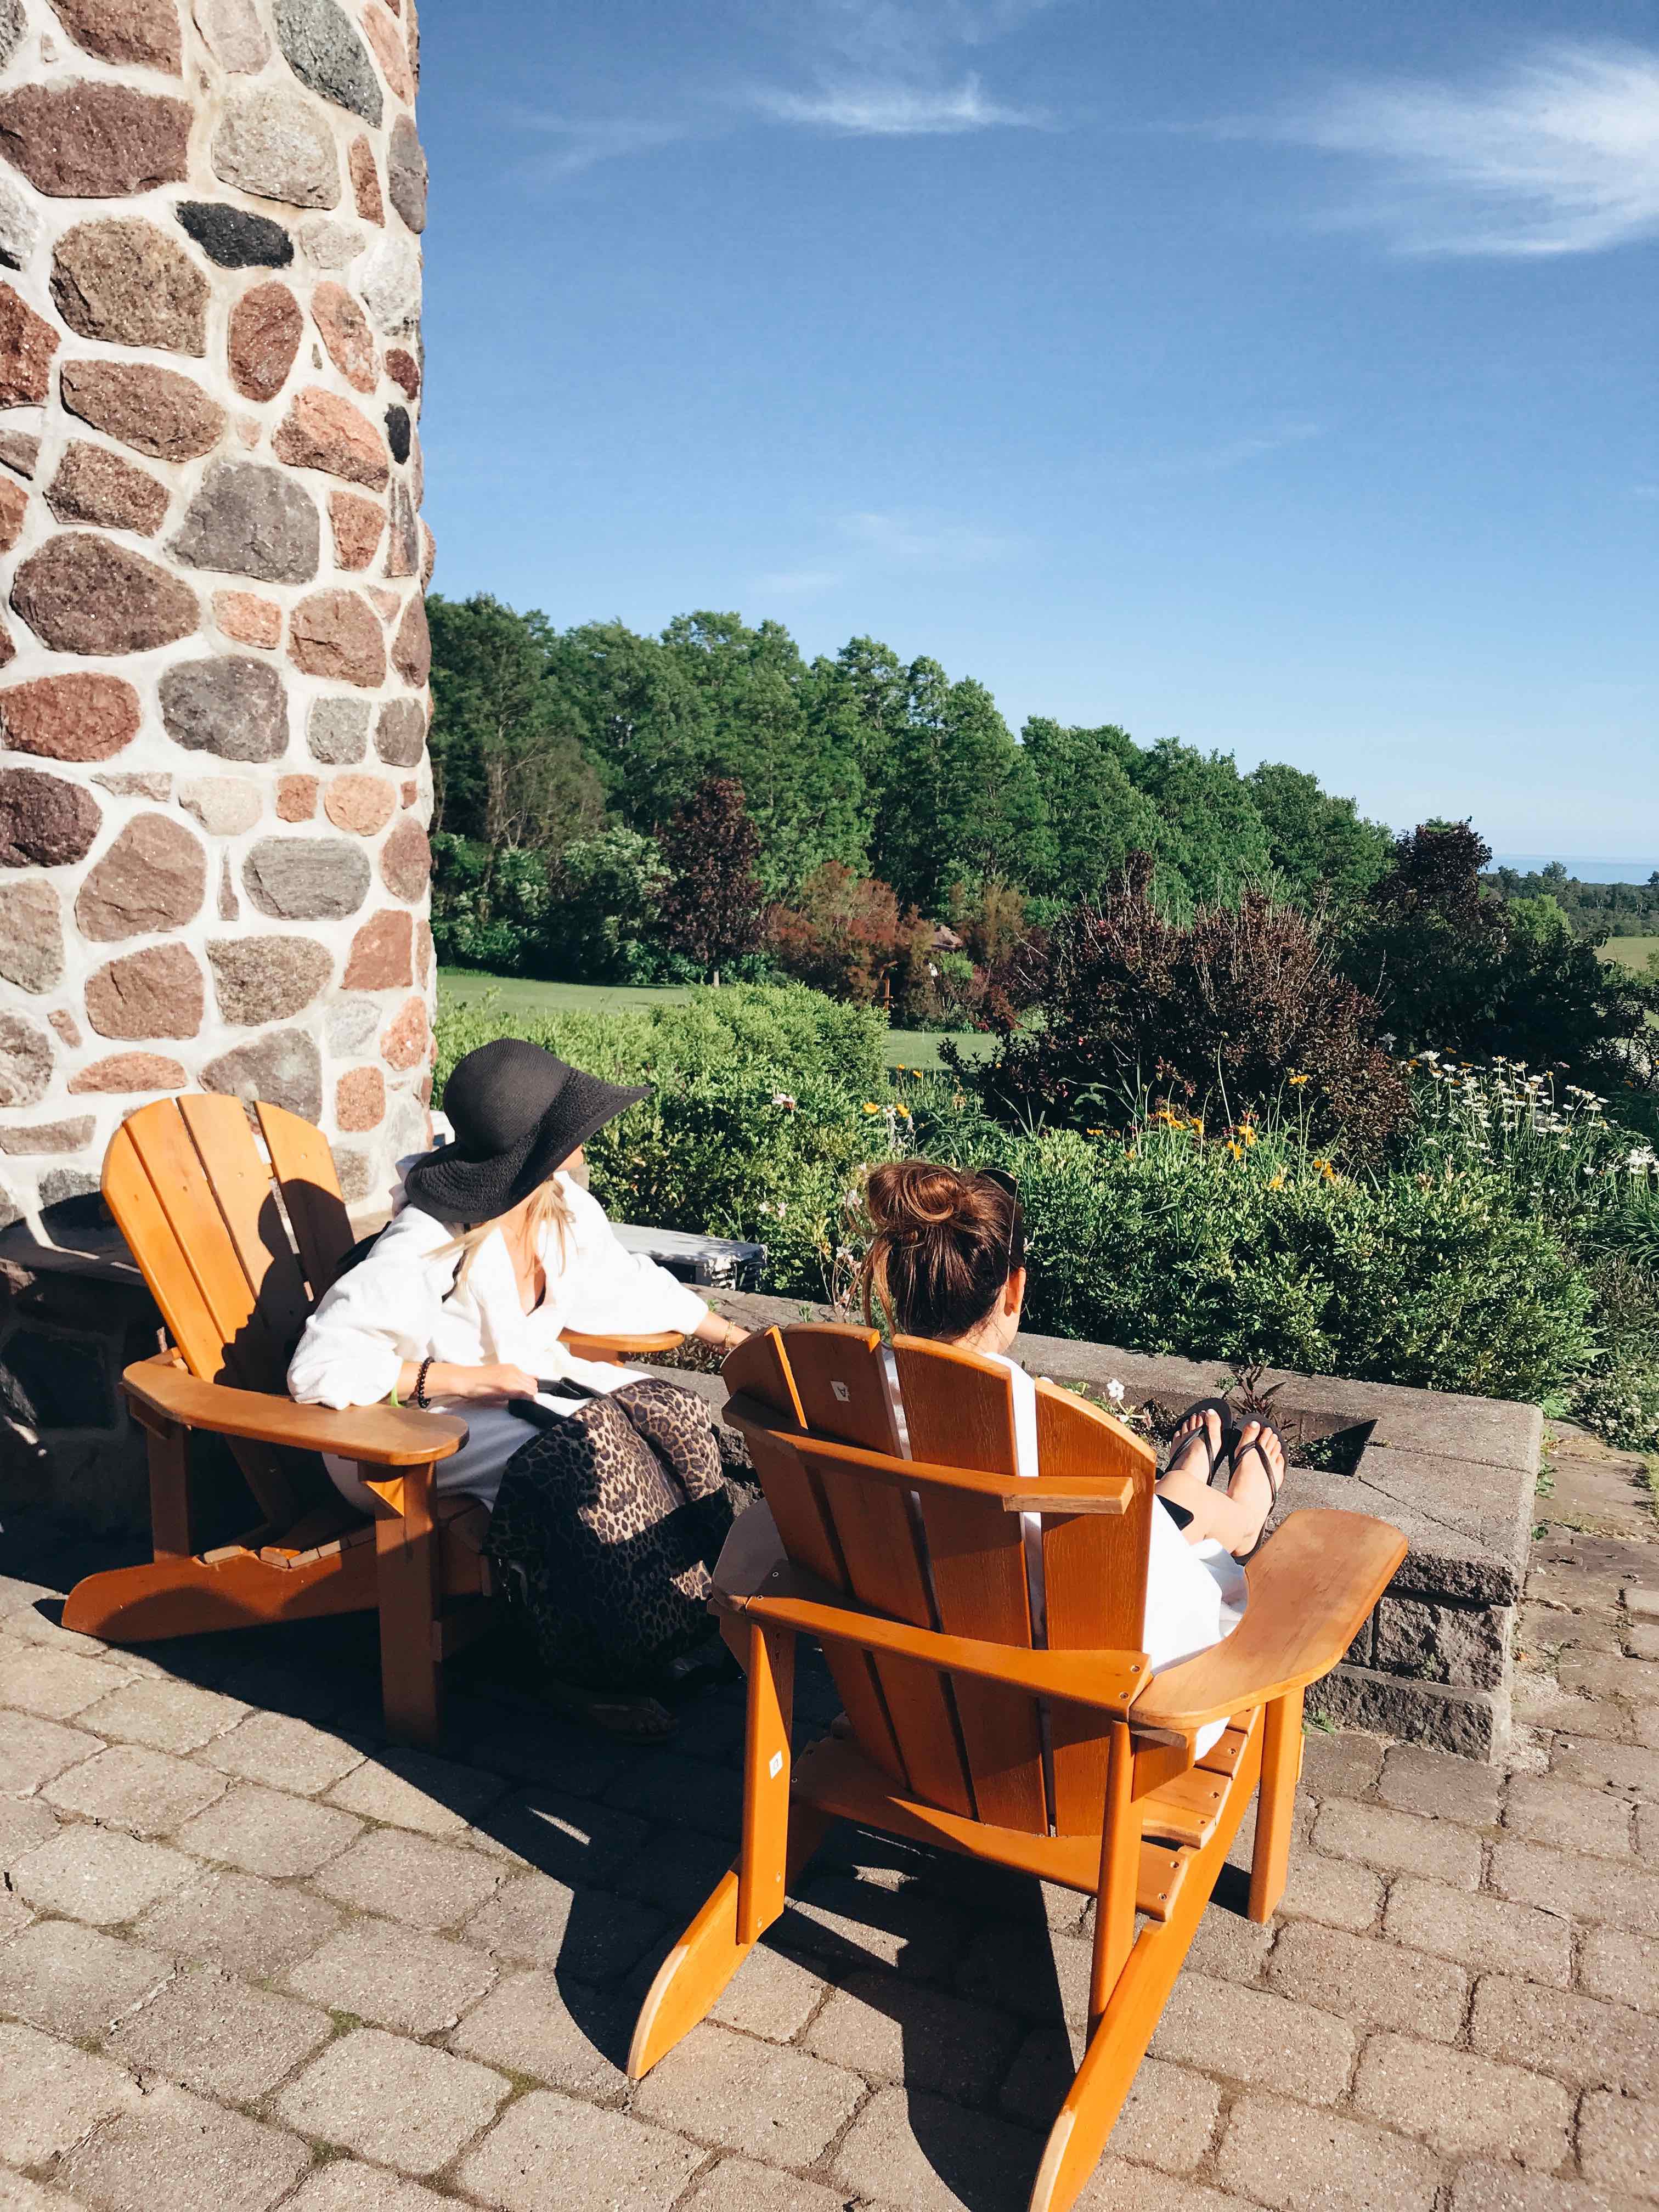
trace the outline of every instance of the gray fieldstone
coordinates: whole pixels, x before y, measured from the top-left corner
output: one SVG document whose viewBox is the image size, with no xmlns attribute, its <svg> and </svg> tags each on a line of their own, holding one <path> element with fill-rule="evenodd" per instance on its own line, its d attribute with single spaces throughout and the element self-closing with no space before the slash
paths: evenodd
<svg viewBox="0 0 1659 2212">
<path fill-rule="evenodd" d="M 198 27 L 215 59 L 228 72 L 254 74 L 263 68 L 270 53 L 270 41 L 260 23 L 253 0 L 193 0 L 192 15 Z"/>
<path fill-rule="evenodd" d="M 381 760 L 389 765 L 410 768 L 418 766 L 424 754 L 428 724 L 424 709 L 418 699 L 399 698 L 387 702 L 381 708 L 375 731 L 375 748 Z"/>
<path fill-rule="evenodd" d="M 8 179 L 0 179 L 0 262 L 16 269 L 22 269 L 31 258 L 40 240 L 41 228 L 40 212 L 25 193 Z"/>
<path fill-rule="evenodd" d="M 303 583 L 315 576 L 320 562 L 321 526 L 317 507 L 304 488 L 283 470 L 253 462 L 223 459 L 211 465 L 171 545 L 175 557 L 192 567 L 278 583 Z"/>
<path fill-rule="evenodd" d="M 0 0 L 0 69 L 9 64 L 16 52 L 27 32 L 27 19 L 21 0 Z"/>
<path fill-rule="evenodd" d="M 321 697 L 313 702 L 307 714 L 307 733 L 308 747 L 313 759 L 331 765 L 355 765 L 366 757 L 372 711 L 371 702 L 362 698 Z"/>
<path fill-rule="evenodd" d="M 307 259 L 316 267 L 331 270 L 346 268 L 364 249 L 368 240 L 359 226 L 342 217 L 320 217 L 301 225 L 299 238 Z"/>
<path fill-rule="evenodd" d="M 0 769 L 0 867 L 57 866 L 83 858 L 95 839 L 100 818 L 97 803 L 84 788 L 30 768 Z"/>
<path fill-rule="evenodd" d="M 23 561 L 13 579 L 12 605 L 46 645 L 58 652 L 101 656 L 136 653 L 175 641 L 199 628 L 200 605 L 190 587 L 160 567 L 106 538 L 78 531 L 59 534 Z"/>
<path fill-rule="evenodd" d="M 87 1115 L 61 1121 L 40 1124 L 30 1127 L 0 1127 L 0 1153 L 15 1156 L 38 1156 L 82 1152 L 90 1144 L 95 1127 L 94 1117 Z"/>
<path fill-rule="evenodd" d="M 333 961 L 326 947 L 310 938 L 273 935 L 246 936 L 211 944 L 207 948 L 220 1012 L 226 1021 L 238 1026 L 252 1026 L 291 1017 L 310 1004 L 329 983 Z"/>
<path fill-rule="evenodd" d="M 100 672 L 80 672 L 39 678 L 0 692 L 0 732 L 8 748 L 64 761 L 102 761 L 125 748 L 139 730 L 140 709 L 137 692 L 122 678 Z"/>
<path fill-rule="evenodd" d="M 177 461 L 197 458 L 210 452 L 223 434 L 228 419 L 225 410 L 188 377 L 151 364 L 78 360 L 64 362 L 60 371 L 60 390 L 65 408 L 95 428 L 155 458 Z"/>
<path fill-rule="evenodd" d="M 214 1059 L 201 1072 L 202 1088 L 239 1097 L 250 1104 L 260 1100 L 279 1105 L 315 1124 L 321 1120 L 323 1097 L 320 1059 L 315 1042 L 301 1030 L 278 1030 Z"/>
<path fill-rule="evenodd" d="M 51 290 L 53 301 L 69 327 L 87 337 L 196 356 L 204 354 L 206 313 L 211 288 L 207 276 L 177 243 L 152 223 L 136 217 L 80 222 L 62 234 L 54 248 Z"/>
<path fill-rule="evenodd" d="M 58 893 L 47 883 L 29 879 L 0 885 L 0 978 L 35 994 L 53 989 L 64 973 L 64 946 L 61 908 Z"/>
<path fill-rule="evenodd" d="M 220 837 L 241 835 L 258 819 L 264 801 L 261 787 L 246 779 L 213 776 L 197 779 L 179 787 L 178 802 L 196 817 L 209 833 Z"/>
<path fill-rule="evenodd" d="M 275 918 L 293 921 L 337 919 L 356 912 L 361 907 L 371 884 L 369 863 L 361 844 L 343 838 L 295 836 L 265 838 L 253 847 L 244 865 L 244 883 L 257 908 Z"/>
<path fill-rule="evenodd" d="M 286 59 L 300 81 L 321 95 L 378 126 L 383 115 L 383 100 L 379 79 L 368 55 L 345 14 L 332 0 L 276 0 L 275 16 L 277 36 Z"/>
<path fill-rule="evenodd" d="M 91 975 L 84 990 L 88 1019 L 99 1036 L 127 1042 L 195 1036 L 199 1032 L 205 1005 L 204 979 L 193 955 L 181 944 L 149 947 L 111 962 Z"/>
<path fill-rule="evenodd" d="M 182 100 L 144 94 L 114 82 L 100 80 L 25 83 L 0 97 L 0 150 L 39 191 L 52 197 L 94 199 L 123 197 L 183 179 L 187 173 L 191 106 Z"/>
<path fill-rule="evenodd" d="M 417 319 L 420 307 L 422 272 L 419 252 L 412 240 L 394 233 L 377 240 L 366 257 L 357 275 L 357 289 L 372 322 L 386 336 L 408 333 Z"/>
<path fill-rule="evenodd" d="M 427 217 L 428 173 L 426 159 L 413 123 L 408 116 L 400 116 L 392 129 L 388 155 L 388 191 L 394 207 L 412 232 L 423 232 Z"/>
<path fill-rule="evenodd" d="M 163 723 L 171 738 L 189 750 L 210 751 L 233 762 L 268 762 L 280 757 L 288 748 L 287 696 L 281 674 L 268 663 L 242 655 L 227 655 L 174 665 L 161 678 L 159 696 Z"/>
<path fill-rule="evenodd" d="M 84 881 L 76 902 L 76 918 L 84 938 L 104 943 L 181 927 L 198 913 L 206 896 L 207 856 L 198 837 L 176 820 L 159 814 L 142 814 L 131 819 Z"/>
<path fill-rule="evenodd" d="M 330 1006 L 325 1023 L 325 1040 L 330 1054 L 346 1058 L 364 1052 L 375 1036 L 380 1020 L 380 1010 L 374 1000 L 364 999 L 342 999 Z"/>
<path fill-rule="evenodd" d="M 294 245 L 289 233 L 274 221 L 227 204 L 206 202 L 181 202 L 175 210 L 181 226 L 213 262 L 224 268 L 258 266 L 284 267 L 294 260 Z"/>
<path fill-rule="evenodd" d="M 331 1151 L 342 1196 L 349 1206 L 357 1204 L 367 1199 L 375 1188 L 380 1177 L 374 1156 L 351 1147 L 331 1144 Z"/>
<path fill-rule="evenodd" d="M 211 157 L 214 172 L 223 180 L 255 196 L 302 207 L 332 209 L 341 197 L 338 160 L 333 138 L 325 123 L 302 94 L 281 87 L 270 86 L 233 95 L 212 141 Z"/>
</svg>

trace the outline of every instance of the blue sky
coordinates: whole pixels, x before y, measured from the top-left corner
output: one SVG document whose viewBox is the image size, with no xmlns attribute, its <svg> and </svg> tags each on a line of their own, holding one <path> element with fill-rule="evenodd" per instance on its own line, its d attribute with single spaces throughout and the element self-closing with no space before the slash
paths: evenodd
<svg viewBox="0 0 1659 2212">
<path fill-rule="evenodd" d="M 1036 712 L 1299 763 L 1398 826 L 1434 811 L 1471 816 L 1498 849 L 1659 861 L 1659 448 L 1653 369 L 1659 355 L 1659 27 L 1650 4 L 1544 9 L 1409 0 L 1365 11 L 1316 0 L 426 0 L 421 118 L 434 176 L 427 252 L 427 511 L 439 540 L 438 588 L 540 606 L 557 624 L 615 615 L 643 629 L 698 605 L 785 620 L 811 654 L 864 631 L 988 682 L 1013 726 Z"/>
</svg>

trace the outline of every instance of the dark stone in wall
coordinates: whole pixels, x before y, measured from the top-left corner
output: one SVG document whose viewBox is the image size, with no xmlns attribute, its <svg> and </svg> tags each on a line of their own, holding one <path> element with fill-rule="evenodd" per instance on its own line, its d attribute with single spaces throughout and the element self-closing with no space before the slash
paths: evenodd
<svg viewBox="0 0 1659 2212">
<path fill-rule="evenodd" d="M 400 404 L 393 404 L 387 409 L 385 417 L 388 445 L 394 462 L 401 465 L 408 460 L 411 441 L 410 419 L 408 410 Z"/>
<path fill-rule="evenodd" d="M 187 233 L 219 266 L 228 268 L 252 266 L 283 267 L 293 262 L 293 240 L 282 226 L 270 219 L 224 204 L 181 202 L 175 210 L 179 222 Z"/>
</svg>

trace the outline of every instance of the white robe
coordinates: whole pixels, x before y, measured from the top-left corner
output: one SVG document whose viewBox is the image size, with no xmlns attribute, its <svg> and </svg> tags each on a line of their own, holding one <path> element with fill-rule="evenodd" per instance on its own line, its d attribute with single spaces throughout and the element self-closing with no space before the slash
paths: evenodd
<svg viewBox="0 0 1659 2212">
<path fill-rule="evenodd" d="M 524 1314 L 510 1253 L 499 1231 L 483 1242 L 459 1287 L 453 1228 L 410 1204 L 403 1208 L 363 1260 L 324 1295 L 309 1320 L 289 1364 L 288 1387 L 296 1401 L 341 1408 L 388 1399 L 404 1362 L 427 1358 L 465 1365 L 507 1363 L 552 1382 L 568 1376 L 605 1392 L 637 1377 L 632 1370 L 575 1359 L 559 1340 L 566 1327 L 601 1334 L 645 1334 L 670 1328 L 691 1334 L 708 1311 L 702 1298 L 649 1259 L 624 1250 L 597 1200 L 561 1170 L 556 1179 L 572 1217 L 562 1242 L 556 1225 L 548 1224 L 538 1254 L 547 1279 L 544 1297 L 534 1313 Z M 499 1401 L 446 1401 L 434 1395 L 434 1409 L 454 1413 L 468 1423 L 470 1441 L 437 1468 L 437 1491 L 472 1494 L 493 1507 L 506 1463 L 534 1431 Z M 369 1509 L 355 1462 L 325 1455 L 331 1477 L 348 1499 Z M 544 1394 L 543 1403 L 568 1413 L 579 1401 Z"/>
</svg>

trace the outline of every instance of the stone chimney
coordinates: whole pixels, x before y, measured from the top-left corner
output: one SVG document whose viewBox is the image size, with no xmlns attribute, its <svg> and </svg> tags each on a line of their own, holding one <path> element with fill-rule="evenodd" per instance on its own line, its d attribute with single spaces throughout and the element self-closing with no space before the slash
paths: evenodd
<svg viewBox="0 0 1659 2212">
<path fill-rule="evenodd" d="M 423 599 L 433 544 L 420 518 L 420 300 L 427 172 L 413 118 L 419 38 L 411 0 L 0 0 L 0 572 L 7 602 L 0 641 L 0 1222 L 50 1245 L 90 1213 L 105 1145 L 124 1115 L 155 1095 L 195 1087 L 276 1101 L 324 1127 L 349 1198 L 373 1200 L 398 1154 L 422 1140 L 430 1074 L 428 646 Z"/>
</svg>

